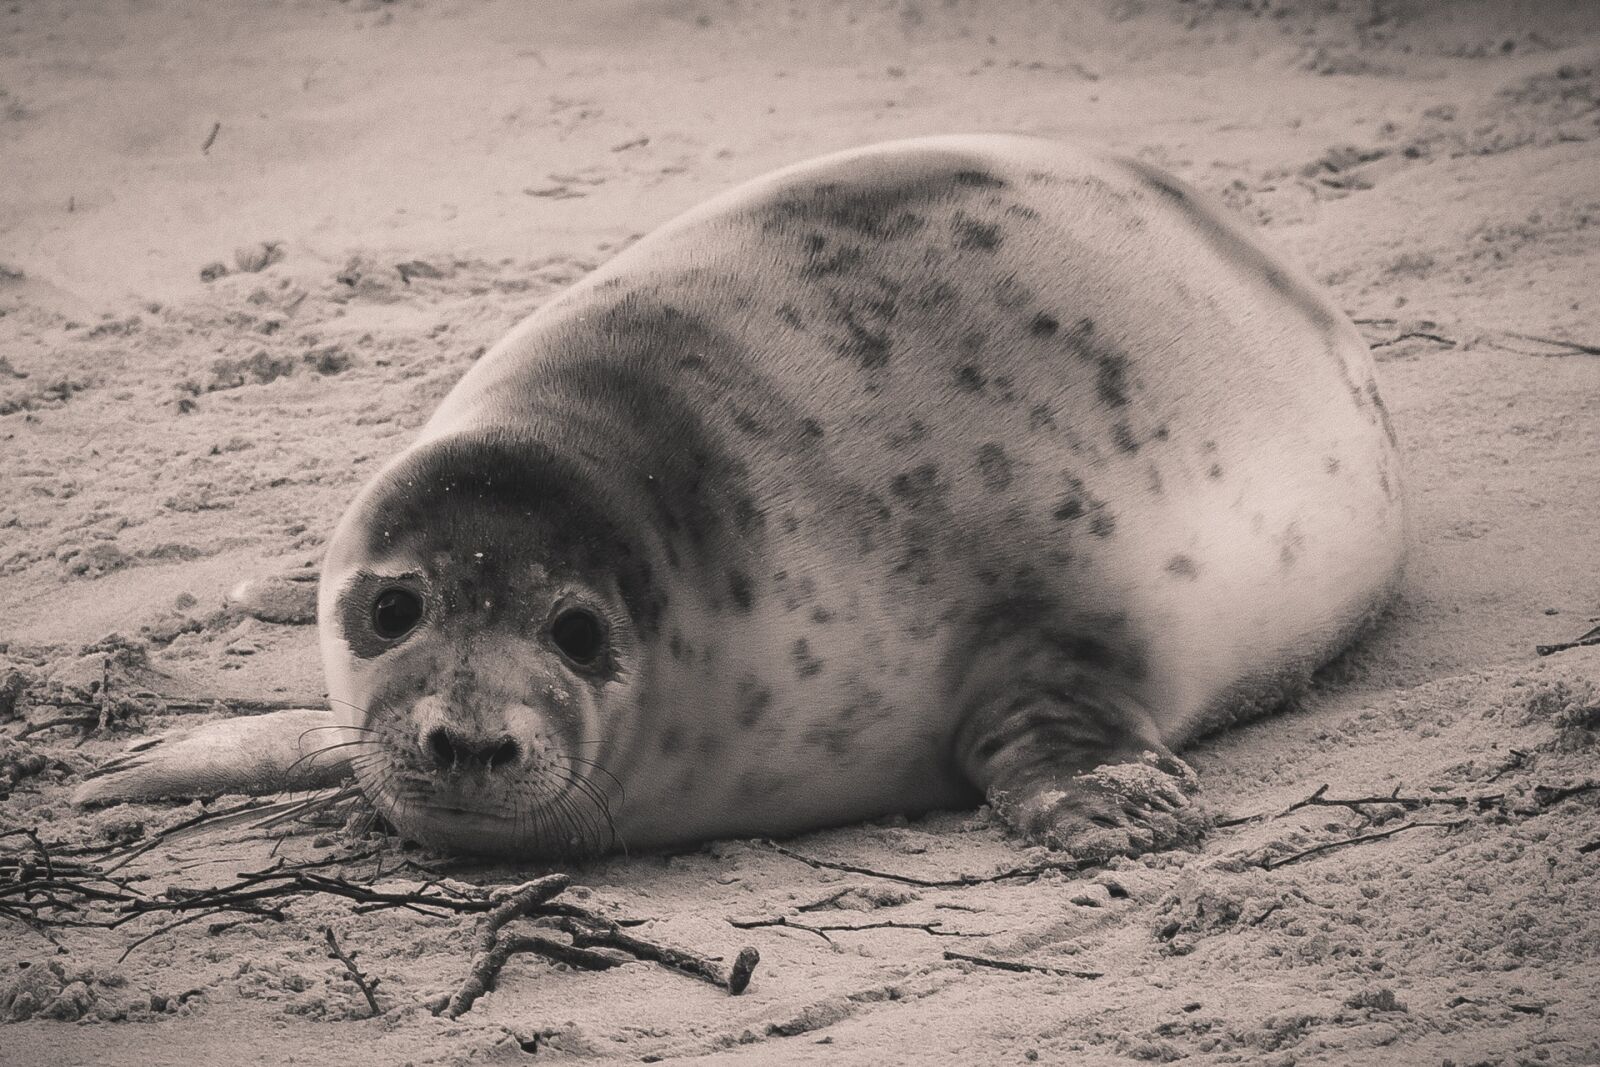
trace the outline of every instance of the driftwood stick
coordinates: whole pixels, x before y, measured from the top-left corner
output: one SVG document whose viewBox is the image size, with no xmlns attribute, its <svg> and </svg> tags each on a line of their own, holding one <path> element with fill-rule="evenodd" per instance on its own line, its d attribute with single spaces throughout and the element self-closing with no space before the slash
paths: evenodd
<svg viewBox="0 0 1600 1067">
<path fill-rule="evenodd" d="M 737 929 L 773 928 L 778 927 L 795 929 L 815 934 L 830 942 L 829 933 L 889 929 L 899 929 L 919 931 L 936 937 L 967 937 L 994 936 L 990 934 L 966 933 L 942 929 L 941 921 L 913 922 L 886 920 L 856 924 L 843 924 L 811 925 L 799 922 L 786 915 L 762 919 L 726 920 Z"/>
<path fill-rule="evenodd" d="M 1447 806 L 1462 809 L 1473 807 L 1481 811 L 1500 806 L 1506 798 L 1504 793 L 1489 794 L 1473 797 L 1455 795 L 1439 796 L 1400 796 L 1398 788 L 1391 795 L 1350 798 L 1330 798 L 1325 795 L 1331 786 L 1324 784 L 1309 796 L 1284 809 L 1283 815 L 1310 806 L 1345 807 L 1363 814 L 1361 807 L 1367 805 L 1395 805 L 1407 810 L 1416 810 L 1431 806 Z"/>
<path fill-rule="evenodd" d="M 1428 827 L 1451 829 L 1464 825 L 1471 820 L 1462 819 L 1451 821 L 1420 821 L 1408 823 L 1385 830 L 1324 843 L 1280 858 L 1265 857 L 1257 862 L 1265 870 L 1271 871 L 1321 853 L 1382 839 L 1410 830 Z"/>
<path fill-rule="evenodd" d="M 1592 355 L 1600 355 L 1600 346 L 1562 339 L 1545 337 L 1512 331 L 1505 331 L 1507 336 L 1555 347 L 1566 348 L 1574 352 Z"/>
<path fill-rule="evenodd" d="M 447 1018 L 454 1019 L 468 1011 L 483 994 L 493 989 L 497 977 L 511 956 L 526 952 L 535 953 L 549 959 L 583 969 L 602 970 L 616 966 L 623 961 L 539 935 L 518 935 L 495 941 L 488 949 L 477 956 L 467 977 L 441 1012 Z"/>
<path fill-rule="evenodd" d="M 725 972 L 716 961 L 684 950 L 654 944 L 636 937 L 607 920 L 595 920 L 589 923 L 568 918 L 560 926 L 571 935 L 574 945 L 581 947 L 608 947 L 622 950 L 640 959 L 649 960 L 725 989 L 734 994 L 743 990 L 743 985 L 734 990 L 731 972 Z M 760 956 L 753 947 L 746 947 L 739 953 L 741 960 L 749 953 L 748 970 L 752 972 Z M 749 976 L 747 972 L 743 983 L 748 984 Z"/>
<path fill-rule="evenodd" d="M 942 954 L 945 960 L 966 962 L 981 966 L 1018 973 L 1040 973 L 1091 980 L 1103 977 L 1103 972 L 1082 971 L 1009 961 L 971 955 L 947 950 Z"/>
<path fill-rule="evenodd" d="M 549 956 L 556 950 L 553 946 L 568 948 L 548 938 L 528 937 L 500 939 L 501 930 L 508 923 L 527 914 L 536 907 L 563 892 L 571 884 L 568 876 L 557 873 L 529 882 L 499 894 L 501 902 L 481 920 L 475 938 L 474 961 L 466 978 L 444 1008 L 443 1013 L 453 1020 L 468 1011 L 476 1000 L 493 987 L 494 982 L 510 956 L 518 952 L 530 951 Z M 583 967 L 575 957 L 562 960 Z M 588 960 L 595 967 L 602 966 L 593 960 Z"/>
<path fill-rule="evenodd" d="M 354 961 L 355 953 L 346 954 L 340 947 L 331 926 L 323 926 L 323 932 L 331 957 L 341 962 L 369 1005 L 372 1018 L 381 1015 L 382 1011 L 373 993 L 379 983 L 379 979 L 370 979 L 357 968 Z"/>
<path fill-rule="evenodd" d="M 1575 648 L 1600 644 L 1600 627 L 1596 627 L 1581 635 L 1574 640 L 1552 644 L 1535 645 L 1535 653 L 1541 657 Z"/>
<path fill-rule="evenodd" d="M 983 876 L 964 874 L 954 878 L 931 879 L 888 872 L 841 862 L 825 860 L 795 851 L 768 839 L 762 839 L 761 844 L 779 854 L 803 863 L 815 869 L 828 869 L 880 878 L 923 888 L 956 888 L 992 883 L 1015 878 L 1034 878 L 1049 872 L 1079 873 L 1098 865 L 1087 861 L 1072 860 L 1035 864 Z"/>
<path fill-rule="evenodd" d="M 283 921 L 286 917 L 282 910 L 243 906 L 221 906 L 209 910 L 197 912 L 164 924 L 129 944 L 122 954 L 118 957 L 118 964 L 124 962 L 133 951 L 146 943 L 179 927 L 222 914 L 237 913 Z"/>
</svg>

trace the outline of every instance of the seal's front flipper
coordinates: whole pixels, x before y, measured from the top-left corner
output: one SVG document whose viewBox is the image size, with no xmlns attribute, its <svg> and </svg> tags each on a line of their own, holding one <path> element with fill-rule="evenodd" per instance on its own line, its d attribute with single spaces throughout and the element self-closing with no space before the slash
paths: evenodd
<svg viewBox="0 0 1600 1067">
<path fill-rule="evenodd" d="M 1092 770 L 1010 788 L 998 783 L 987 791 L 997 813 L 1031 840 L 1072 854 L 1077 859 L 1098 863 L 1118 855 L 1135 855 L 1183 846 L 1199 840 L 1209 827 L 1210 819 L 1194 798 L 1198 784 L 1192 768 L 1170 753 L 1143 752 L 1136 760 L 1102 765 Z"/>
<path fill-rule="evenodd" d="M 345 730 L 330 711 L 305 709 L 221 720 L 134 744 L 126 753 L 91 772 L 72 797 L 74 805 L 104 805 L 122 801 L 204 797 L 233 793 L 257 795 L 318 789 L 338 784 L 352 774 L 350 762 L 361 746 L 348 744 Z"/>
<path fill-rule="evenodd" d="M 1199 784 L 1192 769 L 1163 746 L 1149 716 L 1129 701 L 1112 698 L 1085 677 L 1070 685 L 1029 686 L 1029 691 L 1002 692 L 973 710 L 957 744 L 968 774 L 1004 820 L 1034 842 L 1091 862 L 1182 846 L 1198 840 L 1209 826 L 1209 817 L 1194 800 Z"/>
</svg>

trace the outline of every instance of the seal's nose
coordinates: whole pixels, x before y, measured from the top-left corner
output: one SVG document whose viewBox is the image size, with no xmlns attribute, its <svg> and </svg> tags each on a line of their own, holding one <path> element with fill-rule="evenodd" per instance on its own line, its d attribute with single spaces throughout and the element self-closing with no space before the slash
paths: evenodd
<svg viewBox="0 0 1600 1067">
<path fill-rule="evenodd" d="M 495 772 L 519 763 L 522 753 L 520 744 L 508 734 L 482 736 L 446 726 L 436 726 L 424 735 L 422 748 L 425 755 L 439 772 L 460 771 Z"/>
</svg>

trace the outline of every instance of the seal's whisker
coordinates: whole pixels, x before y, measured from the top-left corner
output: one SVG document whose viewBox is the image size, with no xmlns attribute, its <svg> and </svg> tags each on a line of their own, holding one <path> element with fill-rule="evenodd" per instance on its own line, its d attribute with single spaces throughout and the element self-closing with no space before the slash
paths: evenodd
<svg viewBox="0 0 1600 1067">
<path fill-rule="evenodd" d="M 571 832 L 567 839 L 576 838 L 579 847 L 573 848 L 566 842 L 562 843 L 563 851 L 579 855 L 589 854 L 591 840 L 598 837 L 598 827 L 589 813 L 575 803 L 572 793 L 564 792 L 556 798 L 554 806 L 567 817 L 563 821 Z"/>
<path fill-rule="evenodd" d="M 567 761 L 588 767 L 606 776 L 615 787 L 620 799 L 625 801 L 626 795 L 623 783 L 611 772 L 596 761 L 588 758 L 569 754 L 562 758 Z"/>
<path fill-rule="evenodd" d="M 594 814 L 599 815 L 604 821 L 610 842 L 614 843 L 618 837 L 614 819 L 604 798 L 593 785 L 580 777 L 568 775 L 565 779 L 577 792 L 589 801 Z M 568 792 L 565 796 L 576 807 L 576 798 Z M 590 821 L 591 828 L 598 828 Z"/>
<path fill-rule="evenodd" d="M 303 754 L 285 767 L 281 773 L 282 780 L 287 781 L 292 774 L 303 764 L 314 764 L 317 757 L 338 750 L 348 748 L 378 745 L 379 742 L 366 739 L 340 742 L 322 747 Z"/>
<path fill-rule="evenodd" d="M 337 723 L 309 727 L 303 730 L 299 736 L 303 739 L 307 734 L 320 731 L 345 731 L 371 733 L 380 732 L 374 728 L 363 725 L 353 725 Z"/>
</svg>

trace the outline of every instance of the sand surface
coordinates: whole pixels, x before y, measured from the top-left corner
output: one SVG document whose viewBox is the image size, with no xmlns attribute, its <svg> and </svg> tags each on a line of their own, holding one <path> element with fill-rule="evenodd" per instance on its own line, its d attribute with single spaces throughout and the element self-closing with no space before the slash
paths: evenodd
<svg viewBox="0 0 1600 1067">
<path fill-rule="evenodd" d="M 739 179 L 834 148 L 919 133 L 996 130 L 1093 139 L 1157 163 L 1219 195 L 1325 283 L 1371 338 L 1408 467 L 1413 561 L 1395 616 L 1305 705 L 1192 750 L 1221 825 L 1201 847 L 1081 873 L 983 880 L 1041 860 L 976 811 L 842 829 L 786 843 L 799 853 L 953 887 L 810 867 L 759 842 L 727 842 L 681 856 L 612 859 L 573 871 L 593 908 L 644 922 L 649 937 L 725 957 L 754 944 L 764 961 L 740 998 L 643 962 L 592 974 L 520 957 L 470 1013 L 448 1022 L 419 1006 L 464 976 L 471 922 L 296 898 L 281 921 L 193 922 L 122 953 L 156 921 L 42 934 L 0 917 L 0 1018 L 0 1064 L 507 1063 L 567 1058 L 873 1063 L 1600 1064 L 1600 790 L 1600 646 L 1537 657 L 1534 645 L 1577 638 L 1600 616 L 1600 4 L 1103 0 L 1077 3 L 451 0 L 243 2 L 11 0 L 0 13 L 0 661 L 28 687 L 0 734 L 0 831 L 33 828 L 60 848 L 138 839 L 199 810 L 148 805 L 79 813 L 65 799 L 82 773 L 141 735 L 212 713 L 172 714 L 186 697 L 316 704 L 322 691 L 312 626 L 263 623 L 222 608 L 235 581 L 313 562 L 348 496 L 406 439 L 475 356 L 520 318 L 639 234 Z M 129 865 L 150 887 L 219 885 L 237 872 L 376 847 L 333 828 L 218 832 L 165 844 Z M 327 924 L 379 984 L 377 1019 L 320 940 Z M 87 735 L 67 725 L 16 738 L 76 699 L 118 720 Z M 1418 804 L 1287 808 L 1326 783 L 1331 799 L 1397 795 Z M 943 959 L 945 950 L 1101 977 L 998 969 Z M 516 883 L 534 872 L 454 866 L 466 882 Z M 849 932 L 729 924 L 776 918 Z M 412 856 L 387 843 L 387 880 Z M 1396 831 L 1282 862 L 1308 848 Z M 139 691 L 172 698 L 162 716 Z"/>
</svg>

